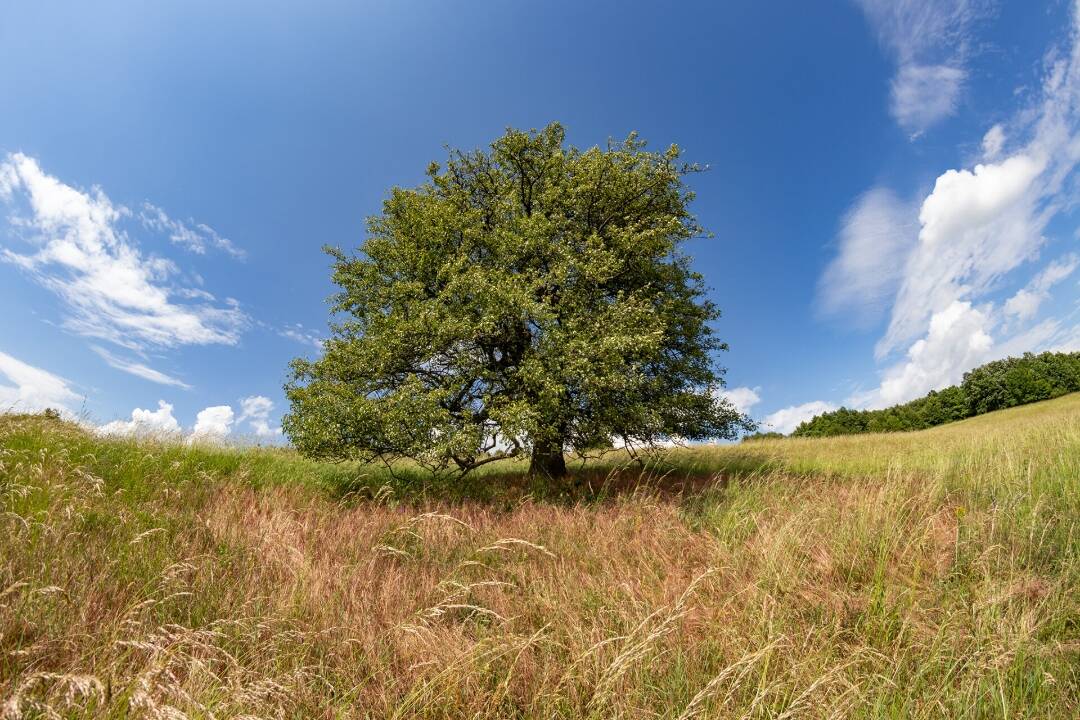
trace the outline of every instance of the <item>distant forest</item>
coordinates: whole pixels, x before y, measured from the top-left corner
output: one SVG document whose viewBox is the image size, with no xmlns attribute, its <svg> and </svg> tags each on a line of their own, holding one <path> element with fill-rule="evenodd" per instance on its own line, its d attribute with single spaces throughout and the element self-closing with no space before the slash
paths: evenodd
<svg viewBox="0 0 1080 720">
<path fill-rule="evenodd" d="M 1006 408 L 1049 399 L 1080 390 L 1080 352 L 1068 353 L 1045 352 L 1040 354 L 1025 353 L 1023 357 L 1013 357 L 988 363 L 965 373 L 961 384 L 948 387 L 907 403 L 878 410 L 858 410 L 843 408 L 822 414 L 800 424 L 792 433 L 792 437 L 818 437 L 864 433 L 920 430 Z M 772 432 L 761 436 L 773 436 Z"/>
</svg>

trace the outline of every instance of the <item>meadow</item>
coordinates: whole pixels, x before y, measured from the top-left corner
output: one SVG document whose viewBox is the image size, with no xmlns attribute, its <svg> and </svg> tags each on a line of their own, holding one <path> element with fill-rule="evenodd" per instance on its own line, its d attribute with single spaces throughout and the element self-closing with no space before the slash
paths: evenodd
<svg viewBox="0 0 1080 720">
<path fill-rule="evenodd" d="M 644 470 L 609 458 L 584 464 L 564 486 L 538 486 L 518 469 L 487 468 L 457 483 L 351 465 L 311 463 L 289 450 L 195 446 L 168 440 L 104 439 L 74 424 L 42 416 L 0 415 L 0 718 L 47 718 L 1071 718 L 1080 716 L 1080 393 L 917 432 L 773 440 L 675 450 Z"/>
</svg>

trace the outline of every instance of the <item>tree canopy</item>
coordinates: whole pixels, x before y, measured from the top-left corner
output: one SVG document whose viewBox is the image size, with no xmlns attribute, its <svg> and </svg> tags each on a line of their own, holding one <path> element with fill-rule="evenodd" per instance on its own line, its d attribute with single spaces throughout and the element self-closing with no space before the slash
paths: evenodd
<svg viewBox="0 0 1080 720">
<path fill-rule="evenodd" d="M 464 472 L 502 458 L 530 453 L 532 472 L 553 476 L 565 474 L 564 451 L 582 452 L 620 442 L 641 447 L 671 439 L 731 438 L 753 423 L 721 396 L 724 370 L 715 363 L 716 352 L 727 349 L 711 328 L 719 314 L 680 245 L 704 232 L 687 208 L 693 197 L 683 179 L 700 168 L 682 161 L 678 146 L 654 153 L 636 136 L 584 150 L 566 145 L 563 127 L 554 123 L 539 131 L 509 130 L 483 151 L 451 151 L 444 167 L 432 162 L 420 187 L 392 189 L 379 214 L 368 219 L 368 238 L 355 255 L 331 248 L 334 284 L 332 335 L 321 359 L 294 361 L 286 392 L 292 405 L 283 427 L 296 447 L 312 457 L 391 461 L 406 457 L 432 468 Z"/>
</svg>

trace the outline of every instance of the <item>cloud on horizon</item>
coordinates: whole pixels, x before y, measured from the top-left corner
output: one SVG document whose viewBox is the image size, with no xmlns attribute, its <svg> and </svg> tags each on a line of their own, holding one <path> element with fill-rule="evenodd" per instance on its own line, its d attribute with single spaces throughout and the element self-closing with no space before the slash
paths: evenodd
<svg viewBox="0 0 1080 720">
<path fill-rule="evenodd" d="M 274 403 L 266 396 L 250 396 L 240 400 L 241 411 L 236 424 L 247 421 L 251 430 L 256 437 L 263 438 L 276 437 L 282 435 L 281 427 L 274 427 L 270 425 L 269 417 L 274 407 Z"/>
<path fill-rule="evenodd" d="M 154 411 L 137 408 L 132 411 L 130 421 L 118 420 L 107 423 L 97 428 L 98 432 L 106 435 L 163 437 L 168 436 L 178 436 L 182 433 L 180 424 L 173 415 L 173 406 L 160 399 L 158 405 L 158 410 Z"/>
<path fill-rule="evenodd" d="M 240 411 L 238 415 L 231 405 L 220 405 L 207 407 L 197 413 L 194 425 L 187 432 L 174 415 L 174 406 L 164 400 L 158 400 L 158 410 L 138 408 L 133 409 L 129 420 L 115 420 L 96 427 L 98 433 L 110 435 L 167 437 L 182 438 L 191 443 L 220 443 L 235 435 L 241 424 L 247 421 L 248 427 L 256 438 L 267 439 L 281 437 L 281 428 L 270 425 L 270 416 L 275 404 L 266 396 L 251 396 L 240 399 Z"/>
<path fill-rule="evenodd" d="M 838 407 L 826 401 L 813 401 L 784 408 L 765 416 L 761 421 L 762 429 L 783 434 L 790 434 L 800 424 L 820 414 L 834 410 Z"/>
<path fill-rule="evenodd" d="M 189 438 L 190 442 L 213 441 L 220 441 L 231 433 L 235 415 L 233 409 L 228 405 L 208 407 L 198 413 L 194 427 Z"/>
</svg>

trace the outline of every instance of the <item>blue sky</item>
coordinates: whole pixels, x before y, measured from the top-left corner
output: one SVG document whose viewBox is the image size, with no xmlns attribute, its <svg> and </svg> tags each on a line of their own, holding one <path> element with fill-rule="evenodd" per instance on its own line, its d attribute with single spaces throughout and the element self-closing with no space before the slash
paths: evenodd
<svg viewBox="0 0 1080 720">
<path fill-rule="evenodd" d="M 509 126 L 531 129 L 559 119 L 575 145 L 590 146 L 635 130 L 658 148 L 676 142 L 711 171 L 693 178 L 698 219 L 716 235 L 688 247 L 724 314 L 717 331 L 732 347 L 722 358 L 732 398 L 771 428 L 783 430 L 829 406 L 885 406 L 958 381 L 965 370 L 999 356 L 1041 349 L 1080 349 L 1076 247 L 1080 118 L 1080 63 L 1075 5 L 1066 1 L 884 0 L 770 3 L 242 2 L 8 2 L 0 13 L 0 242 L 0 405 L 19 408 L 62 407 L 120 431 L 142 425 L 276 440 L 288 360 L 314 354 L 326 332 L 329 273 L 323 243 L 355 249 L 391 185 L 415 185 L 445 148 L 483 146 Z"/>
</svg>

